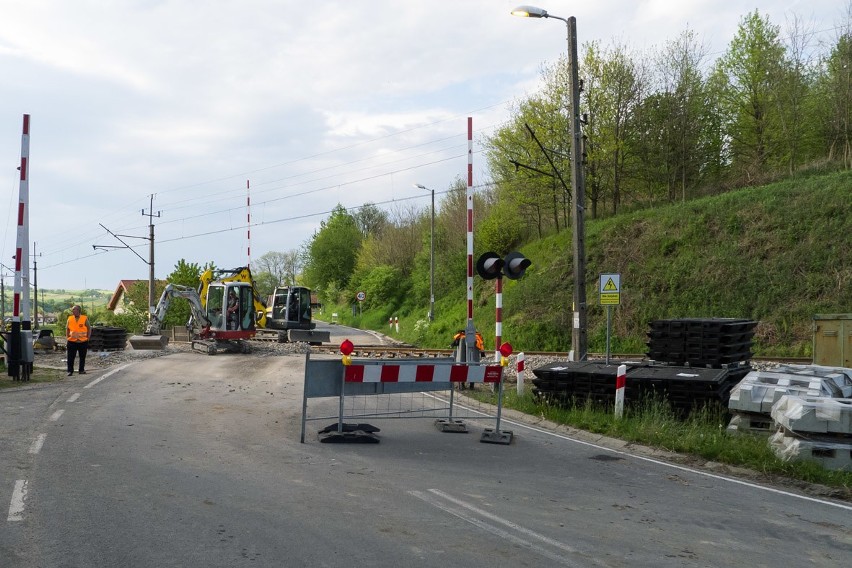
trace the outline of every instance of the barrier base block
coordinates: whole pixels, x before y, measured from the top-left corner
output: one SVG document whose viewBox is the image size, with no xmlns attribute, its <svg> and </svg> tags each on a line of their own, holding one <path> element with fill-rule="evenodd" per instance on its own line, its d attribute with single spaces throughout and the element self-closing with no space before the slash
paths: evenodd
<svg viewBox="0 0 852 568">
<path fill-rule="evenodd" d="M 467 433 L 468 431 L 466 425 L 463 421 L 459 420 L 440 419 L 436 419 L 434 423 L 437 429 L 442 432 L 459 433 Z"/>
<path fill-rule="evenodd" d="M 380 439 L 374 434 L 381 429 L 369 424 L 346 424 L 345 422 L 339 430 L 338 424 L 334 423 L 324 428 L 318 432 L 318 438 L 321 443 L 379 443 Z"/>
<path fill-rule="evenodd" d="M 513 437 L 513 432 L 504 430 L 498 431 L 487 427 L 483 432 L 480 439 L 480 443 L 489 443 L 507 445 L 511 444 Z"/>
</svg>

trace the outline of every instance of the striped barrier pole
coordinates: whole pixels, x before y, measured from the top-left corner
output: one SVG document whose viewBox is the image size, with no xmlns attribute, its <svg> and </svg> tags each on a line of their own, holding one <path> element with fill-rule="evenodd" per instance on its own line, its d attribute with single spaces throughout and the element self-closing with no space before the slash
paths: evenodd
<svg viewBox="0 0 852 568">
<path fill-rule="evenodd" d="M 623 417 L 624 405 L 624 396 L 626 384 L 626 365 L 620 365 L 617 370 L 617 372 L 615 402 L 615 416 L 618 420 Z"/>
<path fill-rule="evenodd" d="M 246 195 L 247 211 L 247 254 L 248 266 L 251 267 L 251 225 L 250 202 L 250 180 L 246 180 L 247 196 Z"/>
<path fill-rule="evenodd" d="M 500 361 L 500 346 L 502 343 L 502 308 L 503 302 L 502 281 L 502 277 L 498 276 L 495 280 L 495 302 L 496 306 L 495 321 L 495 361 Z"/>
<path fill-rule="evenodd" d="M 525 354 L 522 352 L 517 355 L 517 381 L 516 392 L 519 397 L 523 395 L 524 387 L 524 380 L 525 358 Z"/>
</svg>

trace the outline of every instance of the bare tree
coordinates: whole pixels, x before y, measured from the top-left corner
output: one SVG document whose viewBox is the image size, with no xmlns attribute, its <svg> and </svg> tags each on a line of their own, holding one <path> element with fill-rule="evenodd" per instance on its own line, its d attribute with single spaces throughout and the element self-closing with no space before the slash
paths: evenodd
<svg viewBox="0 0 852 568">
<path fill-rule="evenodd" d="M 295 250 L 291 250 L 283 253 L 272 251 L 268 252 L 253 262 L 253 268 L 256 273 L 266 272 L 270 274 L 278 284 L 288 285 L 292 285 L 296 283 L 296 278 L 301 269 L 301 258 L 299 252 Z"/>
</svg>

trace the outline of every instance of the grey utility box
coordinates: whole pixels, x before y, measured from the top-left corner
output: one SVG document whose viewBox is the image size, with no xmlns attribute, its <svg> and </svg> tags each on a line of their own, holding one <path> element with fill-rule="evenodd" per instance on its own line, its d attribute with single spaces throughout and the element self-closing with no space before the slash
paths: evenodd
<svg viewBox="0 0 852 568">
<path fill-rule="evenodd" d="M 813 338 L 813 363 L 817 365 L 848 367 L 852 367 L 852 314 L 831 314 L 827 315 L 817 315 L 813 316 L 814 321 L 813 326 L 814 333 Z"/>
</svg>

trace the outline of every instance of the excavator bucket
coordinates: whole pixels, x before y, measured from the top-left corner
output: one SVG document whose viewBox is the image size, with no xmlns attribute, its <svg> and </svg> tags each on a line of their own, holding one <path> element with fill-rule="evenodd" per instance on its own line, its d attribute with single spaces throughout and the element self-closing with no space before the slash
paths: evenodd
<svg viewBox="0 0 852 568">
<path fill-rule="evenodd" d="M 128 340 L 131 346 L 135 350 L 160 350 L 165 349 L 168 344 L 169 337 L 165 335 L 133 335 Z"/>
<path fill-rule="evenodd" d="M 287 331 L 289 342 L 305 342 L 314 345 L 318 345 L 322 343 L 330 343 L 330 332 L 326 331 L 307 330 L 299 329 L 291 329 Z"/>
</svg>

